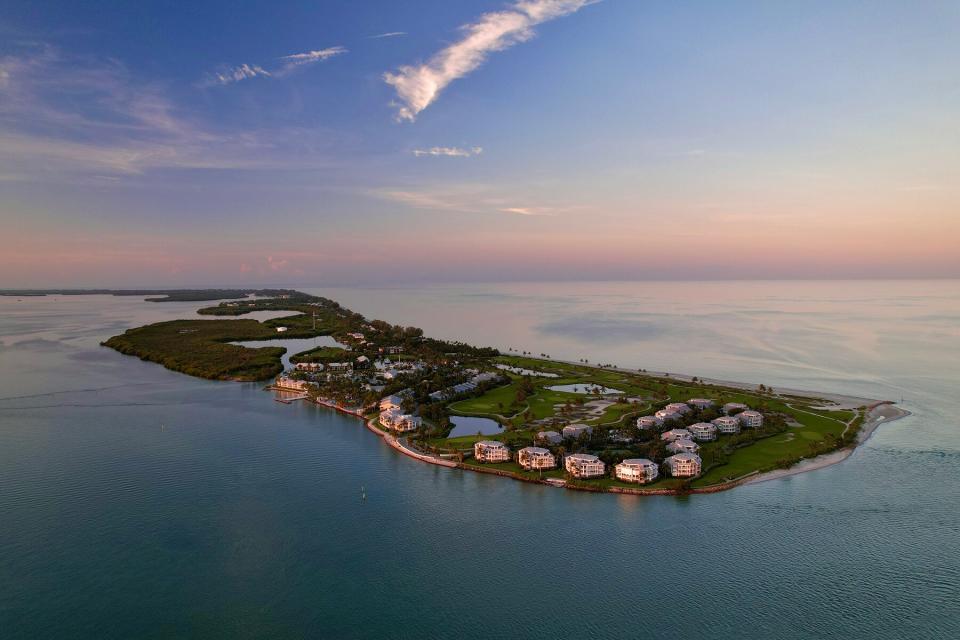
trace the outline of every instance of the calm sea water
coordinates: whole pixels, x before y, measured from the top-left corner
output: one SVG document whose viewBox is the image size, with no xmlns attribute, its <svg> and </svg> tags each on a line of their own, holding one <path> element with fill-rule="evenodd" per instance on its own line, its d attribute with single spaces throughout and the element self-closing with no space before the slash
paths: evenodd
<svg viewBox="0 0 960 640">
<path fill-rule="evenodd" d="M 276 403 L 256 385 L 199 381 L 97 346 L 101 339 L 143 322 L 190 316 L 197 305 L 109 297 L 0 299 L 0 638 L 318 637 L 323 638 L 657 637 L 662 638 L 954 638 L 960 631 L 960 282 L 841 283 L 510 284 L 408 289 L 316 289 L 365 314 L 422 327 L 433 335 L 613 364 L 898 399 L 915 415 L 883 427 L 845 463 L 819 471 L 708 496 L 649 498 L 580 494 L 421 464 L 393 453 L 355 420 L 320 408 Z"/>
</svg>

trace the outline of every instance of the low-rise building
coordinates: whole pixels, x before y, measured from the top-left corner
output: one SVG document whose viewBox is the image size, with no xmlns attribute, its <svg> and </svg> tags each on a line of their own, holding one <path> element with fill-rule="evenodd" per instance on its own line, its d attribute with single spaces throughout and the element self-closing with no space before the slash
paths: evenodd
<svg viewBox="0 0 960 640">
<path fill-rule="evenodd" d="M 711 423 L 700 422 L 687 427 L 687 429 L 691 434 L 693 439 L 699 441 L 711 441 L 717 439 L 717 427 Z"/>
<path fill-rule="evenodd" d="M 286 390 L 306 392 L 311 384 L 308 381 L 295 379 L 284 375 L 279 375 L 275 381 L 275 387 Z"/>
<path fill-rule="evenodd" d="M 714 405 L 714 401 L 710 399 L 700 398 L 692 398 L 687 401 L 688 405 L 697 409 L 702 410 L 709 409 Z"/>
<path fill-rule="evenodd" d="M 300 362 L 295 365 L 296 370 L 300 371 L 315 372 L 322 371 L 324 367 L 322 363 L 312 362 Z"/>
<path fill-rule="evenodd" d="M 592 429 L 590 426 L 583 424 L 572 424 L 564 427 L 563 426 L 562 433 L 563 438 L 568 439 L 577 439 L 583 434 L 592 434 Z"/>
<path fill-rule="evenodd" d="M 288 328 L 284 326 L 280 326 L 276 328 L 276 331 L 279 333 L 283 333 L 288 331 Z"/>
<path fill-rule="evenodd" d="M 477 441 L 474 446 L 474 456 L 477 461 L 483 463 L 497 463 L 509 461 L 511 457 L 510 450 L 504 443 L 496 441 Z"/>
<path fill-rule="evenodd" d="M 673 421 L 682 419 L 682 414 L 678 412 L 665 409 L 660 410 L 656 411 L 654 415 L 655 419 L 659 420 L 661 425 L 668 421 Z"/>
<path fill-rule="evenodd" d="M 391 408 L 385 411 L 381 411 L 379 419 L 381 425 L 389 429 L 399 432 L 407 432 L 419 429 L 422 425 L 422 419 L 418 416 L 410 414 L 405 414 L 398 408 Z"/>
<path fill-rule="evenodd" d="M 563 436 L 559 433 L 555 431 L 541 431 L 537 433 L 536 438 L 538 441 L 553 445 L 560 444 L 563 440 Z"/>
<path fill-rule="evenodd" d="M 694 477 L 700 474 L 702 466 L 702 462 L 699 456 L 693 453 L 679 453 L 665 459 L 664 462 L 667 466 L 671 476 L 676 477 Z"/>
<path fill-rule="evenodd" d="M 566 471 L 576 478 L 587 478 L 600 477 L 605 474 L 605 465 L 596 455 L 578 453 L 566 455 L 564 461 Z"/>
<path fill-rule="evenodd" d="M 644 416 L 637 418 L 636 425 L 639 429 L 644 430 L 657 427 L 663 424 L 663 419 L 651 415 L 649 416 Z"/>
<path fill-rule="evenodd" d="M 649 459 L 641 458 L 624 460 L 615 466 L 615 475 L 617 479 L 626 482 L 645 484 L 651 482 L 657 478 L 659 474 L 659 469 L 657 464 Z"/>
<path fill-rule="evenodd" d="M 685 403 L 670 403 L 664 407 L 665 410 L 683 415 L 687 413 L 691 410 L 689 406 Z"/>
<path fill-rule="evenodd" d="M 689 453 L 697 453 L 699 450 L 699 445 L 691 439 L 682 438 L 668 443 L 666 447 L 667 451 L 674 454 L 686 452 Z"/>
<path fill-rule="evenodd" d="M 723 405 L 723 412 L 728 415 L 736 411 L 741 411 L 746 410 L 749 408 L 746 404 L 734 402 L 730 402 Z"/>
<path fill-rule="evenodd" d="M 740 422 L 737 417 L 729 416 L 722 416 L 711 421 L 713 425 L 715 425 L 719 433 L 730 435 L 739 433 L 740 429 Z"/>
<path fill-rule="evenodd" d="M 381 411 L 387 411 L 393 408 L 400 409 L 402 405 L 403 399 L 401 396 L 394 394 L 381 399 L 379 406 Z"/>
<path fill-rule="evenodd" d="M 672 429 L 661 433 L 661 439 L 665 441 L 670 442 L 680 439 L 692 439 L 692 433 L 686 429 Z"/>
<path fill-rule="evenodd" d="M 552 469 L 557 465 L 554 456 L 549 450 L 538 447 L 526 447 L 519 450 L 518 455 L 518 462 L 520 466 L 527 470 L 541 470 Z"/>
<path fill-rule="evenodd" d="M 348 372 L 352 370 L 352 362 L 333 362 L 327 364 L 326 368 L 329 372 L 336 373 L 343 373 Z"/>
<path fill-rule="evenodd" d="M 760 428 L 763 424 L 763 415 L 759 412 L 751 410 L 741 411 L 737 416 L 742 426 L 750 428 Z"/>
</svg>

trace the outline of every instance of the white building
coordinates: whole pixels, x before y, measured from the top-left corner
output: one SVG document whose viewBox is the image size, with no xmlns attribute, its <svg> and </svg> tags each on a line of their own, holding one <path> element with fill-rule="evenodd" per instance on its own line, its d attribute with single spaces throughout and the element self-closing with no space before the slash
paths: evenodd
<svg viewBox="0 0 960 640">
<path fill-rule="evenodd" d="M 714 404 L 713 400 L 709 399 L 701 398 L 692 398 L 687 401 L 688 405 L 698 409 L 703 410 L 707 409 L 713 406 Z"/>
<path fill-rule="evenodd" d="M 741 411 L 746 410 L 749 408 L 746 404 L 733 402 L 723 404 L 723 412 L 728 415 L 735 411 Z"/>
<path fill-rule="evenodd" d="M 554 445 L 562 443 L 563 438 L 560 433 L 553 431 L 541 431 L 537 433 L 536 438 L 539 441 Z"/>
<path fill-rule="evenodd" d="M 685 403 L 670 403 L 664 407 L 665 410 L 683 415 L 684 415 L 690 411 L 690 407 Z"/>
<path fill-rule="evenodd" d="M 329 372 L 340 373 L 349 372 L 352 368 L 352 362 L 334 362 L 332 363 L 328 363 L 326 367 Z"/>
<path fill-rule="evenodd" d="M 288 328 L 284 326 L 281 326 L 276 328 L 276 331 L 279 333 L 287 332 L 288 330 Z"/>
<path fill-rule="evenodd" d="M 287 390 L 306 392 L 311 384 L 307 381 L 294 379 L 284 375 L 279 375 L 275 381 L 275 386 Z"/>
<path fill-rule="evenodd" d="M 596 456 L 589 454 L 584 454 L 578 453 L 566 455 L 564 461 L 566 471 L 577 478 L 590 478 L 603 476 L 605 473 L 605 464 Z"/>
<path fill-rule="evenodd" d="M 669 457 L 664 461 L 673 477 L 694 477 L 700 474 L 702 466 L 702 462 L 699 456 L 693 453 L 679 453 Z"/>
<path fill-rule="evenodd" d="M 687 429 L 691 434 L 693 439 L 699 441 L 711 441 L 717 439 L 717 427 L 711 423 L 707 423 L 701 422 L 688 426 Z"/>
<path fill-rule="evenodd" d="M 682 416 L 679 412 L 673 411 L 666 409 L 662 409 L 657 411 L 654 415 L 655 419 L 660 420 L 659 424 L 662 424 L 667 421 L 679 420 Z"/>
<path fill-rule="evenodd" d="M 752 428 L 760 428 L 763 424 L 763 415 L 757 411 L 747 410 L 740 413 L 736 416 L 739 420 L 742 426 Z"/>
<path fill-rule="evenodd" d="M 478 462 L 487 463 L 493 463 L 508 462 L 510 459 L 510 450 L 504 443 L 496 441 L 477 441 L 474 446 L 474 457 Z"/>
<path fill-rule="evenodd" d="M 354 332 L 353 332 L 346 334 L 350 337 L 356 340 L 364 340 L 365 338 L 364 333 Z"/>
<path fill-rule="evenodd" d="M 295 367 L 298 371 L 302 371 L 315 372 L 323 370 L 323 364 L 314 362 L 299 362 L 301 363 L 296 363 Z"/>
<path fill-rule="evenodd" d="M 518 455 L 518 462 L 525 470 L 537 470 L 552 469 L 557 465 L 554 457 L 549 450 L 538 447 L 526 447 L 519 450 Z"/>
<path fill-rule="evenodd" d="M 399 432 L 407 432 L 419 429 L 422 425 L 422 420 L 419 416 L 415 416 L 411 414 L 405 414 L 398 408 L 392 408 L 381 412 L 379 419 L 381 425 L 389 429 Z"/>
<path fill-rule="evenodd" d="M 615 466 L 615 475 L 617 479 L 626 482 L 645 484 L 651 482 L 657 478 L 659 474 L 658 465 L 649 459 L 641 458 L 624 460 Z"/>
<path fill-rule="evenodd" d="M 564 427 L 563 426 L 562 433 L 563 438 L 568 439 L 577 439 L 582 433 L 592 434 L 592 429 L 590 426 L 582 424 L 572 424 Z"/>
<path fill-rule="evenodd" d="M 391 395 L 381 399 L 379 406 L 381 411 L 389 411 L 391 408 L 400 409 L 402 405 L 403 398 L 398 395 Z"/>
<path fill-rule="evenodd" d="M 715 425 L 719 433 L 724 434 L 737 434 L 740 430 L 740 422 L 737 417 L 727 416 L 723 416 L 711 421 L 713 425 Z"/>
<path fill-rule="evenodd" d="M 653 416 L 644 416 L 637 418 L 636 425 L 639 429 L 644 430 L 657 427 L 663 424 L 663 419 Z"/>
<path fill-rule="evenodd" d="M 665 441 L 670 442 L 680 439 L 692 439 L 692 433 L 686 429 L 672 429 L 661 433 L 661 439 Z"/>
<path fill-rule="evenodd" d="M 689 453 L 697 453 L 699 450 L 699 446 L 695 441 L 683 438 L 681 439 L 675 440 L 667 444 L 666 449 L 673 454 L 686 452 Z"/>
</svg>

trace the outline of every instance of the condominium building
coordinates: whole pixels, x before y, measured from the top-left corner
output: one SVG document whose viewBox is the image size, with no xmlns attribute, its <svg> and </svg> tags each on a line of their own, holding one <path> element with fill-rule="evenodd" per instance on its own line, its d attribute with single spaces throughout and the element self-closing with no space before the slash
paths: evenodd
<svg viewBox="0 0 960 640">
<path fill-rule="evenodd" d="M 617 479 L 625 482 L 638 483 L 642 484 L 651 482 L 657 478 L 659 474 L 659 469 L 657 464 L 649 459 L 641 458 L 624 460 L 615 466 L 615 475 Z"/>
<path fill-rule="evenodd" d="M 740 422 L 737 417 L 729 416 L 723 416 L 711 421 L 713 425 L 715 425 L 719 433 L 729 435 L 739 433 L 740 429 Z"/>
<path fill-rule="evenodd" d="M 665 406 L 666 410 L 684 415 L 690 411 L 690 407 L 685 403 L 671 403 Z"/>
<path fill-rule="evenodd" d="M 590 426 L 583 424 L 572 424 L 564 427 L 563 426 L 562 433 L 563 438 L 568 439 L 577 439 L 583 434 L 592 434 L 592 429 Z"/>
<path fill-rule="evenodd" d="M 605 473 L 605 464 L 596 456 L 589 454 L 570 454 L 565 457 L 565 470 L 577 478 L 590 478 L 603 476 Z"/>
<path fill-rule="evenodd" d="M 687 429 L 691 433 L 694 440 L 701 441 L 709 441 L 716 440 L 717 436 L 717 427 L 711 423 L 707 423 L 701 422 L 688 426 Z"/>
<path fill-rule="evenodd" d="M 699 450 L 699 445 L 694 441 L 687 439 L 678 439 L 667 444 L 666 448 L 668 452 L 676 454 L 685 452 L 690 453 L 697 453 Z"/>
<path fill-rule="evenodd" d="M 736 416 L 739 420 L 742 426 L 752 428 L 758 428 L 763 426 L 763 415 L 757 411 L 747 410 L 740 413 Z"/>
<path fill-rule="evenodd" d="M 403 398 L 398 395 L 391 395 L 381 399 L 379 406 L 381 411 L 386 411 L 392 408 L 400 409 L 402 404 Z"/>
<path fill-rule="evenodd" d="M 419 429 L 422 425 L 422 419 L 418 416 L 403 413 L 399 408 L 394 407 L 380 413 L 379 421 L 381 425 L 389 429 L 399 432 L 407 432 Z"/>
<path fill-rule="evenodd" d="M 746 410 L 749 408 L 746 404 L 734 402 L 730 402 L 723 405 L 723 412 L 728 415 L 736 411 L 741 411 Z"/>
<path fill-rule="evenodd" d="M 536 436 L 536 440 L 553 445 L 560 444 L 563 440 L 561 434 L 555 431 L 539 431 Z"/>
<path fill-rule="evenodd" d="M 700 398 L 692 398 L 687 401 L 687 404 L 690 406 L 702 410 L 708 409 L 714 405 L 714 401 L 710 399 Z"/>
<path fill-rule="evenodd" d="M 554 457 L 549 450 L 538 447 L 526 447 L 519 450 L 518 455 L 518 462 L 525 470 L 539 470 L 552 469 L 557 465 Z"/>
<path fill-rule="evenodd" d="M 692 433 L 686 429 L 672 429 L 661 433 L 661 439 L 665 441 L 670 442 L 680 439 L 692 439 Z"/>
<path fill-rule="evenodd" d="M 693 453 L 679 453 L 665 459 L 664 463 L 666 464 L 672 477 L 694 477 L 700 474 L 702 466 L 702 462 L 699 456 Z"/>
<path fill-rule="evenodd" d="M 282 389 L 295 391 L 306 392 L 311 384 L 308 381 L 295 379 L 284 375 L 279 375 L 275 381 L 275 386 Z"/>
<path fill-rule="evenodd" d="M 678 412 L 666 409 L 662 409 L 657 411 L 654 415 L 655 419 L 659 420 L 659 424 L 663 424 L 664 422 L 678 420 L 682 418 L 682 414 Z"/>
<path fill-rule="evenodd" d="M 474 446 L 474 457 L 478 462 L 487 463 L 493 463 L 506 462 L 510 460 L 510 450 L 504 443 L 496 441 L 477 441 Z"/>
<path fill-rule="evenodd" d="M 663 419 L 650 415 L 652 416 L 645 416 L 639 417 L 636 421 L 636 425 L 639 429 L 644 430 L 654 428 L 663 424 Z"/>
</svg>

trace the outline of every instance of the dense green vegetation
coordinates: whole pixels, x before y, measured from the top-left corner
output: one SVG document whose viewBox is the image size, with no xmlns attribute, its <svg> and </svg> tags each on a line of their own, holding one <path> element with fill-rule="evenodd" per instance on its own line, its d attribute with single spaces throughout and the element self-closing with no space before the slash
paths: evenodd
<svg viewBox="0 0 960 640">
<path fill-rule="evenodd" d="M 233 341 L 271 339 L 276 337 L 277 332 L 254 320 L 177 320 L 153 324 L 129 330 L 123 334 L 109 338 L 104 344 L 122 353 L 160 364 L 172 370 L 207 379 L 258 380 L 268 378 L 282 372 L 281 357 L 286 351 L 281 347 L 250 348 L 225 343 Z"/>
</svg>

